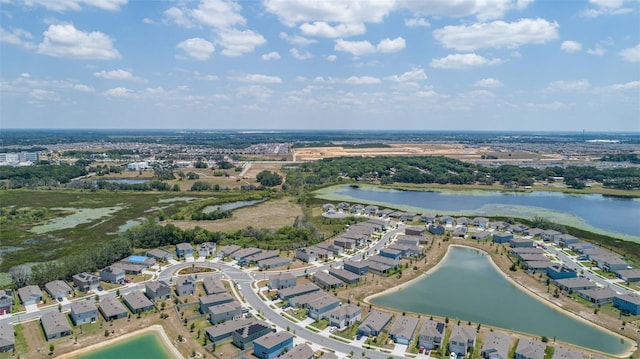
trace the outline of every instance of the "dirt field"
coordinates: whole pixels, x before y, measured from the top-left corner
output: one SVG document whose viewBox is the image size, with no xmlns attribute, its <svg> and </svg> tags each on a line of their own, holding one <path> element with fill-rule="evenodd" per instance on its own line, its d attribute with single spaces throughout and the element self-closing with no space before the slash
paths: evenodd
<svg viewBox="0 0 640 359">
<path fill-rule="evenodd" d="M 272 200 L 250 207 L 241 208 L 233 211 L 232 217 L 213 221 L 167 221 L 183 229 L 198 227 L 213 231 L 231 231 L 241 229 L 250 226 L 255 228 L 276 229 L 288 225 L 292 225 L 296 217 L 304 215 L 299 204 L 290 202 L 289 199 Z"/>
</svg>

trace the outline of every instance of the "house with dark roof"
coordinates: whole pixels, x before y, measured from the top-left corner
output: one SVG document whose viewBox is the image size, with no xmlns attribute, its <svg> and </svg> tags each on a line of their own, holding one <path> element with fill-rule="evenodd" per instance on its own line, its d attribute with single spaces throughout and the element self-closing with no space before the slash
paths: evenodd
<svg viewBox="0 0 640 359">
<path fill-rule="evenodd" d="M 208 309 L 213 306 L 228 303 L 234 302 L 234 298 L 229 295 L 226 291 L 225 293 L 214 294 L 200 297 L 199 300 L 200 308 L 200 312 L 204 314 L 208 313 Z"/>
<path fill-rule="evenodd" d="M 631 294 L 615 295 L 613 299 L 613 306 L 619 310 L 624 313 L 628 313 L 634 315 L 640 315 L 640 295 L 635 293 Z"/>
<path fill-rule="evenodd" d="M 444 235 L 445 231 L 445 230 L 444 226 L 440 225 L 430 224 L 427 228 L 428 232 L 434 235 Z"/>
<path fill-rule="evenodd" d="M 391 268 L 395 268 L 399 265 L 400 261 L 393 258 L 390 258 L 379 255 L 368 256 L 367 260 L 369 263 L 370 268 L 371 267 L 371 263 L 370 262 L 376 262 L 390 266 Z"/>
<path fill-rule="evenodd" d="M 0 353 L 5 352 L 12 351 L 15 346 L 15 333 L 13 325 L 8 323 L 0 323 Z"/>
<path fill-rule="evenodd" d="M 465 227 L 456 227 L 453 231 L 452 236 L 455 237 L 461 238 L 465 238 L 465 237 L 467 233 L 467 228 Z"/>
<path fill-rule="evenodd" d="M 316 357 L 314 350 L 308 345 L 303 343 L 304 344 L 299 344 L 294 347 L 290 350 L 280 356 L 280 359 L 315 359 Z M 326 354 L 322 355 L 322 359 L 330 359 Z M 337 359 L 337 356 L 334 358 Z"/>
<path fill-rule="evenodd" d="M 240 303 L 233 301 L 231 302 L 214 305 L 208 307 L 209 321 L 213 324 L 215 324 L 238 318 L 242 316 L 242 309 Z"/>
<path fill-rule="evenodd" d="M 123 284 L 125 280 L 125 273 L 124 269 L 113 266 L 108 266 L 100 271 L 100 279 L 106 282 L 119 284 Z"/>
<path fill-rule="evenodd" d="M 435 222 L 436 216 L 433 214 L 427 213 L 420 215 L 420 220 L 425 223 L 430 224 Z"/>
<path fill-rule="evenodd" d="M 492 233 L 488 231 L 480 231 L 476 232 L 471 235 L 471 239 L 481 241 L 481 240 L 485 240 L 491 237 Z"/>
<path fill-rule="evenodd" d="M 543 241 L 548 242 L 552 241 L 555 242 L 555 237 L 558 236 L 562 235 L 562 233 L 555 230 L 550 229 L 542 231 L 541 234 L 541 239 L 542 237 Z"/>
<path fill-rule="evenodd" d="M 258 248 L 252 247 L 248 247 L 250 248 L 244 248 L 237 251 L 233 253 L 232 258 L 237 261 L 242 261 L 249 257 L 262 252 L 262 250 Z"/>
<path fill-rule="evenodd" d="M 545 354 L 546 344 L 536 339 L 531 339 L 521 338 L 518 343 L 515 353 L 514 359 L 544 359 Z"/>
<path fill-rule="evenodd" d="M 256 263 L 256 264 L 260 262 L 261 261 L 270 259 L 278 257 L 280 252 L 276 250 L 266 250 L 244 258 L 243 260 L 243 264 Z"/>
<path fill-rule="evenodd" d="M 569 234 L 563 234 L 559 236 L 554 237 L 560 247 L 565 248 L 569 247 L 570 245 L 575 244 L 579 242 L 579 239 Z"/>
<path fill-rule="evenodd" d="M 480 228 L 488 228 L 489 220 L 488 218 L 482 217 L 476 217 L 472 220 L 472 224 L 477 227 Z"/>
<path fill-rule="evenodd" d="M 45 284 L 45 289 L 54 300 L 56 299 L 60 300 L 65 297 L 71 296 L 72 292 L 73 292 L 70 286 L 65 282 L 61 280 L 55 280 Z"/>
<path fill-rule="evenodd" d="M 232 341 L 235 346 L 243 350 L 247 348 L 256 339 L 275 331 L 269 324 L 261 322 L 255 322 L 235 330 L 232 334 Z"/>
<path fill-rule="evenodd" d="M 18 289 L 18 293 L 23 305 L 30 305 L 37 304 L 43 301 L 43 294 L 41 290 L 38 286 L 34 285 L 30 285 Z"/>
<path fill-rule="evenodd" d="M 339 247 L 341 247 L 348 250 L 354 250 L 356 247 L 356 242 L 354 239 L 342 237 L 338 237 L 334 239 L 334 244 Z"/>
<path fill-rule="evenodd" d="M 71 303 L 71 309 L 70 316 L 75 325 L 79 325 L 84 324 L 95 322 L 98 320 L 98 309 L 94 301 L 92 299 L 88 300 L 75 301 Z"/>
<path fill-rule="evenodd" d="M 582 290 L 578 290 L 578 295 L 582 297 L 592 303 L 597 304 L 602 304 L 611 303 L 616 295 L 615 291 L 607 287 L 602 288 L 597 288 Z"/>
<path fill-rule="evenodd" d="M 474 347 L 476 336 L 476 329 L 470 326 L 456 325 L 453 329 L 449 338 L 448 346 L 449 352 L 454 352 L 460 356 L 464 356 Z"/>
<path fill-rule="evenodd" d="M 144 312 L 154 308 L 153 304 L 142 292 L 136 291 L 124 295 L 123 298 L 125 304 L 129 309 L 133 313 Z"/>
<path fill-rule="evenodd" d="M 306 304 L 307 310 L 307 314 L 310 318 L 318 320 L 328 317 L 330 312 L 339 307 L 341 303 L 339 299 L 330 295 L 326 294 L 321 297 Z"/>
<path fill-rule="evenodd" d="M 368 273 L 369 268 L 367 263 L 363 261 L 357 261 L 349 259 L 344 261 L 344 265 L 343 266 L 344 270 L 345 270 L 360 276 L 365 274 Z"/>
<path fill-rule="evenodd" d="M 85 272 L 74 275 L 72 278 L 75 287 L 79 290 L 84 292 L 97 289 L 100 285 L 100 278 L 92 274 Z"/>
<path fill-rule="evenodd" d="M 180 243 L 176 244 L 176 253 L 179 258 L 185 258 L 183 257 L 193 256 L 193 246 L 189 243 L 182 242 L 184 243 Z"/>
<path fill-rule="evenodd" d="M 149 281 L 145 283 L 145 295 L 150 299 L 155 302 L 159 300 L 166 300 L 170 298 L 171 294 L 171 289 L 165 282 L 159 281 Z"/>
<path fill-rule="evenodd" d="M 555 280 L 555 284 L 561 289 L 565 291 L 570 291 L 574 292 L 580 290 L 591 289 L 596 288 L 595 283 L 586 278 L 582 277 L 578 277 L 574 278 L 570 278 Z"/>
<path fill-rule="evenodd" d="M 395 343 L 399 344 L 408 345 L 411 341 L 419 322 L 417 318 L 410 316 L 398 316 L 395 321 L 389 330 L 389 334 L 391 338 Z"/>
<path fill-rule="evenodd" d="M 558 279 L 573 278 L 578 276 L 575 270 L 564 265 L 558 264 L 553 264 L 547 268 L 547 274 L 549 278 L 554 279 Z"/>
<path fill-rule="evenodd" d="M 376 310 L 372 310 L 364 319 L 360 324 L 357 331 L 358 335 L 369 336 L 376 336 L 383 331 L 386 326 L 390 323 L 393 317 L 394 316 L 390 313 Z"/>
<path fill-rule="evenodd" d="M 296 248 L 295 258 L 307 263 L 312 262 L 317 260 L 317 254 L 309 248 L 298 248 L 297 250 Z"/>
<path fill-rule="evenodd" d="M 13 302 L 13 295 L 12 290 L 8 289 L 4 289 L 0 290 L 0 315 L 9 314 L 11 313 L 11 310 Z"/>
<path fill-rule="evenodd" d="M 360 320 L 362 311 L 360 307 L 356 305 L 350 304 L 345 304 L 336 308 L 329 313 L 329 319 L 330 325 L 339 328 L 347 327 L 354 324 Z"/>
<path fill-rule="evenodd" d="M 266 259 L 258 261 L 257 263 L 260 268 L 265 269 L 270 269 L 288 266 L 292 263 L 291 259 L 287 257 L 283 257 L 277 256 L 275 257 Z"/>
<path fill-rule="evenodd" d="M 496 243 L 508 243 L 511 239 L 515 238 L 514 237 L 512 233 L 504 232 L 495 232 L 494 231 L 492 240 Z"/>
<path fill-rule="evenodd" d="M 620 270 L 616 271 L 616 276 L 626 282 L 636 282 L 640 281 L 640 269 L 623 269 L 625 270 Z"/>
<path fill-rule="evenodd" d="M 222 247 L 218 250 L 217 255 L 218 258 L 225 258 L 229 257 L 234 253 L 242 248 L 243 247 L 241 247 L 237 245 L 229 245 Z"/>
<path fill-rule="evenodd" d="M 320 291 L 320 288 L 316 285 L 312 283 L 307 283 L 295 286 L 282 289 L 278 290 L 278 294 L 281 300 L 287 300 L 291 298 L 309 293 L 317 291 Z"/>
<path fill-rule="evenodd" d="M 508 354 L 512 339 L 511 335 L 498 331 L 491 331 L 486 335 L 485 339 L 481 348 L 481 354 L 484 359 L 509 359 Z"/>
<path fill-rule="evenodd" d="M 225 287 L 220 278 L 210 277 L 205 277 L 203 280 L 203 285 L 206 295 L 225 293 L 227 292 Z"/>
<path fill-rule="evenodd" d="M 330 289 L 340 287 L 345 283 L 343 281 L 323 271 L 319 271 L 314 274 L 313 278 L 315 283 L 319 286 L 324 289 Z"/>
<path fill-rule="evenodd" d="M 128 313 L 126 309 L 118 299 L 117 297 L 103 297 L 99 303 L 99 309 L 101 313 L 105 319 L 105 321 L 109 321 L 127 317 Z"/>
<path fill-rule="evenodd" d="M 389 273 L 394 267 L 388 264 L 382 263 L 378 261 L 372 261 L 368 259 L 363 261 L 368 264 L 369 268 L 369 272 L 378 275 L 383 276 L 387 276 Z"/>
<path fill-rule="evenodd" d="M 553 354 L 552 359 L 584 359 L 585 357 L 584 353 L 562 347 L 556 347 Z"/>
<path fill-rule="evenodd" d="M 296 278 L 291 273 L 285 272 L 280 272 L 280 273 L 269 276 L 269 288 L 279 290 L 296 286 Z"/>
<path fill-rule="evenodd" d="M 348 284 L 356 283 L 360 281 L 361 277 L 361 276 L 350 271 L 340 268 L 330 268 L 329 267 L 328 272 L 330 275 L 335 277 Z"/>
<path fill-rule="evenodd" d="M 49 311 L 42 314 L 40 322 L 47 340 L 50 340 L 66 336 L 71 335 L 72 331 L 70 326 L 66 315 L 61 312 L 57 311 Z"/>
<path fill-rule="evenodd" d="M 445 334 L 446 324 L 442 322 L 431 320 L 426 320 L 421 329 L 419 334 L 418 343 L 419 346 L 429 350 L 437 349 L 441 347 L 443 339 Z"/>
<path fill-rule="evenodd" d="M 174 258 L 173 254 L 169 252 L 162 249 L 158 249 L 156 248 L 148 251 L 146 254 L 148 257 L 153 258 L 157 260 L 162 260 L 166 261 L 173 260 Z"/>
<path fill-rule="evenodd" d="M 396 249 L 390 248 L 386 247 L 388 248 L 382 248 L 379 252 L 380 256 L 386 257 L 398 261 L 403 257 L 403 251 Z"/>
<path fill-rule="evenodd" d="M 177 295 L 193 295 L 195 292 L 195 280 L 192 276 L 188 275 L 190 276 L 183 276 L 179 277 L 176 281 L 176 291 Z"/>
<path fill-rule="evenodd" d="M 253 354 L 260 359 L 273 359 L 279 356 L 284 352 L 293 349 L 293 334 L 286 331 L 279 331 L 279 332 L 267 334 L 254 340 L 253 345 Z"/>
<path fill-rule="evenodd" d="M 237 331 L 243 331 L 243 328 L 252 327 L 253 334 L 257 333 L 261 336 L 271 332 L 271 326 L 265 322 L 253 319 L 238 318 L 240 319 L 229 320 L 219 324 L 206 328 L 205 331 L 210 341 L 217 344 L 234 339 L 234 333 Z M 241 344 L 242 337 L 238 337 L 238 343 Z"/>
<path fill-rule="evenodd" d="M 206 258 L 210 256 L 215 252 L 216 248 L 216 244 L 211 242 L 205 242 L 198 245 L 198 249 L 197 249 L 199 257 L 202 257 Z"/>
</svg>

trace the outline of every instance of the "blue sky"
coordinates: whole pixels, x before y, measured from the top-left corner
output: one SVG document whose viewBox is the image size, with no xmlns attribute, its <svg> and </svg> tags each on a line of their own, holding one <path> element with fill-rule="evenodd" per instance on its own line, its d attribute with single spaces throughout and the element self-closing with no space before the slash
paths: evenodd
<svg viewBox="0 0 640 359">
<path fill-rule="evenodd" d="M 0 0 L 0 128 L 316 129 L 473 130 L 505 130 L 640 131 L 640 2 L 636 0 L 350 0 L 174 1 L 82 0 Z"/>
</svg>

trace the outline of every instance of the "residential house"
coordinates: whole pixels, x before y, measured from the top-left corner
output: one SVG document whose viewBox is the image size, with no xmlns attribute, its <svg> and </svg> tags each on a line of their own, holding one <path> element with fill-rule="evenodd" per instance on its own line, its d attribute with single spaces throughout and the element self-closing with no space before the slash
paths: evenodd
<svg viewBox="0 0 640 359">
<path fill-rule="evenodd" d="M 590 257 L 591 260 L 596 262 L 600 268 L 606 271 L 613 272 L 617 272 L 617 271 L 629 269 L 629 265 L 621 258 L 615 255 L 595 255 Z"/>
<path fill-rule="evenodd" d="M 134 313 L 142 312 L 150 310 L 154 308 L 154 305 L 142 292 L 136 291 L 124 295 L 123 298 L 125 304 L 133 314 Z"/>
<path fill-rule="evenodd" d="M 491 229 L 502 231 L 506 230 L 509 226 L 509 224 L 505 222 L 501 221 L 491 221 L 490 223 L 489 221 L 488 227 Z"/>
<path fill-rule="evenodd" d="M 280 273 L 269 276 L 269 288 L 279 290 L 292 287 L 296 286 L 296 278 L 290 273 L 284 272 L 280 272 Z"/>
<path fill-rule="evenodd" d="M 555 230 L 550 229 L 548 230 L 544 230 L 541 234 L 541 239 L 542 237 L 543 241 L 548 242 L 552 241 L 555 242 L 555 237 L 558 236 L 562 235 L 563 234 Z"/>
<path fill-rule="evenodd" d="M 536 339 L 531 339 L 521 338 L 518 343 L 515 353 L 514 359 L 544 359 L 545 354 L 546 344 Z"/>
<path fill-rule="evenodd" d="M 419 346 L 429 350 L 437 349 L 441 347 L 442 343 L 445 333 L 446 324 L 444 322 L 440 322 L 432 320 L 426 320 L 423 325 L 420 331 L 418 342 Z"/>
<path fill-rule="evenodd" d="M 548 268 L 548 267 L 552 265 L 551 261 L 547 259 L 543 260 L 525 261 L 524 263 L 526 267 L 526 271 L 529 273 L 535 273 L 546 272 Z"/>
<path fill-rule="evenodd" d="M 419 322 L 417 318 L 410 316 L 404 316 L 404 315 L 397 318 L 389 330 L 389 334 L 391 338 L 395 343 L 399 344 L 408 345 L 411 341 Z"/>
<path fill-rule="evenodd" d="M 112 297 L 104 297 L 100 300 L 99 305 L 99 309 L 105 319 L 105 321 L 109 321 L 121 318 L 127 317 L 128 313 L 126 309 L 118 299 L 117 297 L 110 296 Z"/>
<path fill-rule="evenodd" d="M 230 294 L 226 293 L 215 294 L 199 297 L 200 312 L 204 314 L 208 313 L 208 309 L 213 306 L 234 302 L 234 298 L 229 295 Z"/>
<path fill-rule="evenodd" d="M 477 227 L 480 228 L 488 228 L 489 220 L 488 218 L 482 217 L 477 217 L 473 219 L 472 224 Z"/>
<path fill-rule="evenodd" d="M 392 268 L 396 268 L 399 264 L 399 260 L 382 256 L 380 255 L 376 255 L 368 257 L 367 261 L 372 262 L 376 262 L 384 264 L 389 266 Z M 371 264 L 368 265 L 371 266 Z"/>
<path fill-rule="evenodd" d="M 324 212 L 332 213 L 336 211 L 336 209 L 334 205 L 330 203 L 327 203 L 323 205 L 322 208 Z"/>
<path fill-rule="evenodd" d="M 393 248 L 382 248 L 379 252 L 380 256 L 393 259 L 393 260 L 398 261 L 403 257 L 403 252 L 397 249 L 391 249 Z"/>
<path fill-rule="evenodd" d="M 420 215 L 420 220 L 425 223 L 427 224 L 431 224 L 435 222 L 436 216 L 433 214 L 427 213 Z"/>
<path fill-rule="evenodd" d="M 369 272 L 378 275 L 383 276 L 387 276 L 389 273 L 394 267 L 388 264 L 382 263 L 378 261 L 375 261 L 365 260 L 369 267 Z"/>
<path fill-rule="evenodd" d="M 561 289 L 565 291 L 575 292 L 576 291 L 596 288 L 595 283 L 586 278 L 582 277 L 577 277 L 573 278 L 570 278 L 555 280 L 555 284 Z"/>
<path fill-rule="evenodd" d="M 18 293 L 23 305 L 30 305 L 37 304 L 43 301 L 43 294 L 39 287 L 35 285 L 30 285 L 18 289 Z"/>
<path fill-rule="evenodd" d="M 377 215 L 379 209 L 378 206 L 370 205 L 369 205 L 364 208 L 364 214 L 369 216 L 373 216 Z"/>
<path fill-rule="evenodd" d="M 512 239 L 514 238 L 513 234 L 505 232 L 494 232 L 493 235 L 493 239 L 492 237 L 493 242 L 502 244 L 503 243 L 507 243 Z"/>
<path fill-rule="evenodd" d="M 530 228 L 528 229 L 527 229 L 523 232 L 524 234 L 533 238 L 540 237 L 544 231 L 544 230 L 537 228 Z"/>
<path fill-rule="evenodd" d="M 424 226 L 407 226 L 409 227 L 405 227 L 405 235 L 410 236 L 424 236 L 426 229 Z M 433 220 L 432 222 L 429 223 L 433 223 Z"/>
<path fill-rule="evenodd" d="M 205 243 L 201 243 L 198 247 L 198 253 L 199 257 L 203 257 L 206 258 L 210 256 L 215 252 L 216 248 L 216 244 L 211 242 L 203 242 Z"/>
<path fill-rule="evenodd" d="M 210 277 L 205 277 L 203 280 L 203 285 L 206 295 L 225 293 L 227 292 L 225 287 L 220 278 Z"/>
<path fill-rule="evenodd" d="M 584 353 L 562 347 L 556 347 L 554 351 L 554 353 L 552 359 L 584 359 L 585 357 Z"/>
<path fill-rule="evenodd" d="M 70 286 L 65 282 L 61 280 L 55 280 L 45 284 L 45 289 L 53 299 L 62 300 L 62 298 L 72 295 L 72 290 Z"/>
<path fill-rule="evenodd" d="M 323 271 L 319 271 L 314 274 L 313 278 L 315 283 L 324 289 L 330 289 L 340 287 L 345 283 L 343 281 Z"/>
<path fill-rule="evenodd" d="M 358 335 L 369 336 L 376 336 L 381 333 L 393 318 L 392 314 L 376 310 L 372 310 L 364 319 L 360 324 L 357 331 Z"/>
<path fill-rule="evenodd" d="M 13 325 L 9 323 L 0 323 L 0 352 L 6 352 L 14 350 L 15 346 L 15 334 Z"/>
<path fill-rule="evenodd" d="M 59 338 L 66 336 L 71 335 L 72 331 L 68 321 L 67 317 L 64 313 L 57 311 L 49 311 L 43 313 L 40 321 L 45 334 L 45 338 L 48 340 Z"/>
<path fill-rule="evenodd" d="M 524 233 L 528 228 L 529 227 L 525 225 L 520 223 L 517 223 L 509 225 L 508 230 L 509 231 L 513 233 Z"/>
<path fill-rule="evenodd" d="M 445 231 L 445 230 L 444 226 L 440 225 L 430 224 L 427 228 L 429 232 L 430 233 L 434 235 L 444 235 Z"/>
<path fill-rule="evenodd" d="M 257 322 L 242 327 L 236 330 L 232 334 L 232 341 L 235 346 L 243 350 L 247 348 L 254 340 L 274 331 L 268 323 Z"/>
<path fill-rule="evenodd" d="M 160 249 L 155 248 L 157 249 L 152 249 L 148 251 L 147 251 L 146 255 L 151 258 L 153 258 L 159 261 L 166 261 L 173 260 L 174 258 L 173 254 L 167 251 Z"/>
<path fill-rule="evenodd" d="M 339 328 L 347 327 L 354 324 L 360 320 L 362 311 L 360 307 L 356 305 L 350 304 L 344 304 L 335 309 L 329 313 L 329 321 L 330 325 Z"/>
<path fill-rule="evenodd" d="M 2 289 L 4 290 L 0 290 L 0 315 L 10 314 L 11 312 L 12 305 L 13 301 L 12 290 L 8 289 Z"/>
<path fill-rule="evenodd" d="M 84 324 L 95 322 L 98 320 L 98 309 L 95 303 L 92 299 L 87 300 L 75 301 L 71 303 L 71 310 L 70 314 L 71 318 L 75 325 L 79 325 Z"/>
<path fill-rule="evenodd" d="M 329 313 L 340 306 L 340 300 L 337 298 L 327 294 L 319 298 L 310 302 L 306 305 L 307 309 L 307 314 L 310 318 L 318 320 L 328 317 Z"/>
<path fill-rule="evenodd" d="M 561 234 L 563 235 L 556 236 L 554 237 L 554 241 L 556 241 L 559 246 L 563 248 L 566 248 L 573 244 L 579 243 L 579 239 L 571 235 L 567 234 Z"/>
<path fill-rule="evenodd" d="M 423 241 L 427 238 L 423 236 L 409 235 L 399 235 L 396 240 L 396 244 L 402 245 L 417 246 L 425 242 Z"/>
<path fill-rule="evenodd" d="M 474 347 L 476 336 L 476 329 L 470 326 L 456 325 L 453 329 L 449 338 L 448 348 L 450 352 L 455 352 L 459 356 L 464 356 Z"/>
<path fill-rule="evenodd" d="M 488 231 L 480 231 L 473 233 L 471 236 L 472 239 L 477 240 L 479 241 L 489 239 L 487 238 L 491 237 L 492 233 Z"/>
<path fill-rule="evenodd" d="M 176 244 L 176 253 L 179 258 L 189 257 L 193 256 L 193 246 L 189 243 L 188 243 L 182 242 L 184 243 L 180 243 Z"/>
<path fill-rule="evenodd" d="M 341 237 L 338 237 L 334 239 L 334 245 L 341 247 L 347 250 L 354 250 L 356 247 L 356 241 L 353 239 Z"/>
<path fill-rule="evenodd" d="M 72 277 L 73 282 L 75 287 L 79 290 L 85 292 L 92 290 L 96 290 L 100 285 L 100 279 L 99 277 L 89 273 L 83 272 L 84 273 L 77 274 Z"/>
<path fill-rule="evenodd" d="M 626 282 L 636 282 L 640 281 L 640 269 L 626 269 L 624 270 L 620 270 L 616 271 L 616 275 L 621 279 Z"/>
<path fill-rule="evenodd" d="M 263 269 L 270 269 L 288 266 L 292 263 L 291 259 L 287 257 L 278 257 L 280 256 L 272 258 L 262 260 L 258 262 L 258 266 Z"/>
<path fill-rule="evenodd" d="M 558 279 L 573 278 L 578 276 L 575 270 L 564 265 L 558 264 L 554 264 L 546 268 L 548 277 L 555 280 Z"/>
<path fill-rule="evenodd" d="M 363 261 L 355 261 L 350 259 L 344 261 L 344 265 L 343 266 L 344 270 L 345 270 L 360 276 L 365 274 L 368 272 L 369 268 L 367 263 Z"/>
<path fill-rule="evenodd" d="M 532 247 L 516 247 L 511 249 L 511 254 L 516 255 L 514 256 L 519 256 L 523 254 L 537 254 L 541 255 L 544 254 L 544 250 L 542 248 Z"/>
<path fill-rule="evenodd" d="M 640 315 L 640 295 L 636 293 L 631 294 L 617 295 L 613 296 L 613 306 L 619 310 L 624 313 L 628 313 L 632 315 Z"/>
<path fill-rule="evenodd" d="M 219 249 L 217 253 L 217 257 L 220 258 L 225 258 L 229 257 L 234 253 L 242 248 L 243 247 L 241 247 L 237 245 L 228 245 Z"/>
<path fill-rule="evenodd" d="M 355 204 L 350 207 L 350 212 L 353 214 L 360 215 L 364 213 L 364 206 L 360 204 Z"/>
<path fill-rule="evenodd" d="M 508 354 L 512 338 L 511 336 L 505 333 L 497 331 L 490 331 L 486 336 L 483 344 L 481 350 L 481 354 L 484 359 L 510 359 Z"/>
<path fill-rule="evenodd" d="M 443 216 L 438 219 L 438 222 L 443 225 L 448 227 L 453 226 L 454 220 L 454 218 L 450 216 Z"/>
<path fill-rule="evenodd" d="M 191 276 L 180 276 L 176 281 L 176 291 L 177 295 L 193 295 L 195 292 L 195 279 Z"/>
<path fill-rule="evenodd" d="M 241 317 L 242 315 L 242 310 L 241 305 L 237 302 L 233 301 L 231 302 L 214 305 L 208 307 L 209 317 L 209 321 L 213 324 L 221 323 L 230 320 Z"/>
<path fill-rule="evenodd" d="M 320 290 L 318 286 L 312 283 L 306 283 L 301 285 L 297 285 L 292 287 L 281 289 L 278 292 L 280 299 L 287 300 L 291 298 Z"/>
<path fill-rule="evenodd" d="M 350 271 L 340 268 L 329 268 L 328 273 L 333 276 L 348 284 L 356 283 L 360 281 L 361 277 L 361 276 Z"/>
<path fill-rule="evenodd" d="M 534 247 L 534 242 L 533 240 L 520 237 L 515 237 L 509 240 L 509 244 L 511 248 L 527 248 Z"/>
<path fill-rule="evenodd" d="M 289 300 L 289 304 L 294 307 L 301 308 L 306 308 L 309 303 L 319 299 L 327 295 L 327 293 L 323 291 L 317 291 L 309 293 L 290 298 Z"/>
<path fill-rule="evenodd" d="M 255 332 L 259 332 L 261 336 L 271 332 L 271 326 L 267 323 L 259 320 L 239 318 L 239 319 L 225 321 L 224 323 L 217 324 L 211 327 L 206 328 L 205 330 L 209 339 L 213 343 L 218 344 L 233 338 L 233 334 L 237 331 L 244 331 L 243 328 L 252 327 Z"/>
<path fill-rule="evenodd" d="M 279 332 L 268 334 L 254 340 L 253 345 L 253 354 L 260 359 L 273 359 L 281 355 L 282 353 L 293 349 L 293 334 L 286 331 L 279 331 Z"/>
<path fill-rule="evenodd" d="M 268 250 L 266 251 L 262 251 L 253 255 L 244 258 L 244 263 L 257 263 L 264 260 L 275 258 L 279 256 L 279 251 L 275 250 Z"/>
<path fill-rule="evenodd" d="M 262 250 L 258 248 L 252 247 L 248 247 L 250 248 L 244 248 L 237 251 L 233 253 L 232 258 L 237 261 L 240 261 L 245 259 L 246 258 L 251 256 L 262 252 Z"/>
<path fill-rule="evenodd" d="M 298 248 L 297 250 L 296 248 L 295 258 L 307 263 L 312 262 L 317 260 L 317 256 L 315 252 L 314 252 L 308 248 Z"/>
<path fill-rule="evenodd" d="M 327 242 L 323 242 L 316 245 L 315 248 L 318 248 L 323 249 L 332 253 L 334 257 L 337 256 L 343 255 L 345 248 L 338 246 L 334 244 L 331 244 Z M 349 238 L 348 238 L 344 238 L 346 239 L 353 240 Z"/>
<path fill-rule="evenodd" d="M 159 281 L 147 281 L 145 284 L 145 292 L 146 296 L 154 302 L 160 300 L 166 300 L 170 298 L 171 294 L 171 289 L 165 282 Z"/>
<path fill-rule="evenodd" d="M 314 350 L 310 346 L 306 344 L 298 344 L 292 349 L 288 351 L 284 354 L 280 356 L 280 359 L 315 359 L 316 357 Z M 330 359 L 325 357 L 326 354 L 322 355 L 322 359 Z M 337 359 L 337 356 L 334 358 Z"/>
<path fill-rule="evenodd" d="M 467 232 L 467 228 L 465 227 L 456 227 L 453 232 L 452 235 L 454 237 L 463 238 L 465 237 Z"/>
<path fill-rule="evenodd" d="M 339 212 L 340 212 L 351 209 L 350 208 L 350 204 L 345 202 L 340 202 L 337 207 Z"/>
<path fill-rule="evenodd" d="M 455 221 L 457 226 L 468 226 L 471 221 L 469 218 L 465 217 L 457 217 Z"/>
<path fill-rule="evenodd" d="M 608 287 L 602 288 L 597 288 L 582 290 L 578 290 L 578 295 L 582 297 L 592 303 L 597 304 L 604 304 L 612 302 L 614 297 L 616 296 L 616 292 Z"/>
<path fill-rule="evenodd" d="M 113 266 L 108 266 L 100 271 L 100 279 L 106 282 L 118 284 L 123 284 L 125 280 L 125 273 L 124 269 Z"/>
</svg>

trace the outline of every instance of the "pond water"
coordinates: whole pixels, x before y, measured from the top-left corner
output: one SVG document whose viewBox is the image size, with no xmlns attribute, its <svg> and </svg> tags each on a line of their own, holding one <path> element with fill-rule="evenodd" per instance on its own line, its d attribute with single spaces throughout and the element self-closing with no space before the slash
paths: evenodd
<svg viewBox="0 0 640 359">
<path fill-rule="evenodd" d="M 226 211 L 227 210 L 232 210 L 248 206 L 250 206 L 266 201 L 263 199 L 261 200 L 239 201 L 226 203 L 218 205 L 209 206 L 205 207 L 202 211 L 204 213 L 209 213 L 218 210 Z"/>
<path fill-rule="evenodd" d="M 358 201 L 408 207 L 424 212 L 431 212 L 441 214 L 459 214 L 484 216 L 501 215 L 528 218 L 542 216 L 550 220 L 565 224 L 613 234 L 621 234 L 623 239 L 640 242 L 640 199 L 612 197 L 597 194 L 581 195 L 566 194 L 558 192 L 545 192 L 538 191 L 526 193 L 516 192 L 481 191 L 416 191 L 382 190 L 372 186 L 356 188 L 348 186 L 335 186 L 318 193 L 321 198 L 329 199 Z"/>
<path fill-rule="evenodd" d="M 407 311 L 450 318 L 451 322 L 458 319 L 464 322 L 469 321 L 550 338 L 614 355 L 624 352 L 632 346 L 632 342 L 628 339 L 622 342 L 620 337 L 600 329 L 589 323 L 564 314 L 557 308 L 552 307 L 533 297 L 511 282 L 490 261 L 490 255 L 472 248 L 466 247 L 451 246 L 446 256 L 435 270 L 423 278 L 402 289 L 371 299 L 372 303 L 402 311 Z"/>
<path fill-rule="evenodd" d="M 145 333 L 130 339 L 124 340 L 105 348 L 97 350 L 87 354 L 81 355 L 75 358 L 84 359 L 113 359 L 111 358 L 126 359 L 151 358 L 158 359 L 171 359 L 173 358 L 156 333 Z"/>
</svg>

